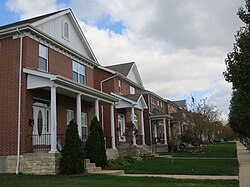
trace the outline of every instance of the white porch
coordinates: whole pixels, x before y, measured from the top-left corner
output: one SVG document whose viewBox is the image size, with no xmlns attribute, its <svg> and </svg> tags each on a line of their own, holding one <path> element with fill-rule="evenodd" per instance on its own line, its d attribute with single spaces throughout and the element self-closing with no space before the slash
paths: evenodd
<svg viewBox="0 0 250 187">
<path fill-rule="evenodd" d="M 30 69 L 24 68 L 23 72 L 27 74 L 27 89 L 30 90 L 41 89 L 50 92 L 50 107 L 49 111 L 50 135 L 46 137 L 49 138 L 48 143 L 50 145 L 50 149 L 49 153 L 58 153 L 57 142 L 58 137 L 57 129 L 58 131 L 57 122 L 58 115 L 57 112 L 57 106 L 58 108 L 57 98 L 58 94 L 66 96 L 75 99 L 76 113 L 76 119 L 78 126 L 78 131 L 80 137 L 82 134 L 82 126 L 81 128 L 82 120 L 82 108 L 85 106 L 82 106 L 82 101 L 86 101 L 93 104 L 94 110 L 94 114 L 99 120 L 99 105 L 110 105 L 111 120 L 110 121 L 112 141 L 111 143 L 112 149 L 116 149 L 115 144 L 114 109 L 114 103 L 118 101 L 115 97 L 100 91 L 92 88 L 85 85 L 80 84 L 74 81 L 64 77 Z"/>
</svg>

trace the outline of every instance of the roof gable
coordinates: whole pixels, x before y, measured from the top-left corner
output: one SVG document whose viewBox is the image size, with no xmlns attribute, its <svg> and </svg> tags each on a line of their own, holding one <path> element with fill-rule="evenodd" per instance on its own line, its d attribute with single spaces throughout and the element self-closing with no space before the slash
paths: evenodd
<svg viewBox="0 0 250 187">
<path fill-rule="evenodd" d="M 90 60 L 93 64 L 98 65 L 99 64 L 94 54 L 83 33 L 75 17 L 70 9 L 66 9 L 47 14 L 24 20 L 10 24 L 0 27 L 0 33 L 2 32 L 19 29 L 25 27 L 34 29 L 40 32 L 41 35 L 49 36 L 55 41 L 73 51 L 76 52 L 85 58 Z M 67 21 L 69 28 L 69 38 L 63 38 L 63 24 Z"/>
<path fill-rule="evenodd" d="M 123 75 L 133 82 L 143 87 L 143 83 L 141 78 L 137 67 L 135 62 L 131 62 L 127 63 L 124 63 L 115 65 L 107 66 L 106 67 Z"/>
<path fill-rule="evenodd" d="M 99 64 L 83 33 L 78 23 L 71 10 L 72 9 L 67 9 L 63 11 L 59 11 L 55 14 L 52 14 L 36 21 L 32 23 L 32 27 L 33 26 L 38 29 L 52 37 L 61 43 L 62 43 L 68 47 L 76 51 L 87 58 L 92 60 L 97 64 Z M 69 27 L 69 38 L 64 38 L 63 35 L 63 28 L 65 23 L 67 23 Z"/>
</svg>

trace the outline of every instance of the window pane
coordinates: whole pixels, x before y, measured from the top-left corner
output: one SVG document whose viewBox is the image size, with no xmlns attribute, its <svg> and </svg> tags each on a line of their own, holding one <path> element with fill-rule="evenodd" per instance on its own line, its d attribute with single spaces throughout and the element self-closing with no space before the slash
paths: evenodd
<svg viewBox="0 0 250 187">
<path fill-rule="evenodd" d="M 73 80 L 77 82 L 78 82 L 78 73 L 74 72 L 73 73 Z"/>
<path fill-rule="evenodd" d="M 79 74 L 84 75 L 85 75 L 85 66 L 81 64 L 79 64 Z"/>
<path fill-rule="evenodd" d="M 42 70 L 47 71 L 47 60 L 41 57 L 39 57 L 39 69 Z"/>
<path fill-rule="evenodd" d="M 48 59 L 48 48 L 46 46 L 39 44 L 39 56 L 44 58 L 47 59 Z"/>
<path fill-rule="evenodd" d="M 75 61 L 72 62 L 73 67 L 73 71 L 78 72 L 78 63 Z"/>
<path fill-rule="evenodd" d="M 84 81 L 84 77 L 85 76 L 81 75 L 78 77 L 80 78 L 79 83 L 84 84 L 85 84 Z"/>
<path fill-rule="evenodd" d="M 130 86 L 130 94 L 135 94 L 135 88 Z"/>
</svg>

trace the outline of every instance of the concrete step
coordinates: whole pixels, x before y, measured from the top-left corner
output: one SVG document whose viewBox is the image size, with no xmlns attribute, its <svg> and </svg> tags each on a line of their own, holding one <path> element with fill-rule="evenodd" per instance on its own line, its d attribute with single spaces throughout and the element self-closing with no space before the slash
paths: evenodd
<svg viewBox="0 0 250 187">
<path fill-rule="evenodd" d="M 88 164 L 86 163 L 90 163 L 90 159 L 85 159 L 85 163 Z"/>
<path fill-rule="evenodd" d="M 85 172 L 88 173 L 95 173 L 101 171 L 101 167 L 93 167 L 91 168 L 85 168 Z"/>
<path fill-rule="evenodd" d="M 102 171 L 97 171 L 91 174 L 104 174 L 111 175 L 115 175 L 119 176 L 124 175 L 124 171 L 122 170 L 100 170 Z"/>
<path fill-rule="evenodd" d="M 94 163 L 86 163 L 85 169 L 86 168 L 91 168 L 96 167 L 96 164 Z"/>
</svg>

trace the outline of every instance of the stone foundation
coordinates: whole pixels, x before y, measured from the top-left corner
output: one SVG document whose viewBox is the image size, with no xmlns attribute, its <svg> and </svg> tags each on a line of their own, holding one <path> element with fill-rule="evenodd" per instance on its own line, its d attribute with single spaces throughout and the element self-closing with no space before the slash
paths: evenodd
<svg viewBox="0 0 250 187">
<path fill-rule="evenodd" d="M 119 157 L 118 150 L 116 149 L 106 149 L 107 160 L 108 159 L 117 159 Z"/>
<path fill-rule="evenodd" d="M 6 165 L 8 164 L 6 163 L 7 157 L 5 156 L 0 156 L 0 173 L 6 173 L 7 169 Z"/>
<path fill-rule="evenodd" d="M 20 164 L 19 171 L 20 173 L 29 174 L 49 175 L 54 175 L 58 173 L 59 171 L 59 163 L 61 155 L 60 153 L 54 153 L 56 154 L 48 153 L 26 153 L 28 154 L 21 155 L 20 158 Z M 16 169 L 16 160 L 17 156 L 7 156 L 7 173 L 15 173 Z"/>
<path fill-rule="evenodd" d="M 120 156 L 125 156 L 138 157 L 140 157 L 138 156 L 143 157 L 149 154 L 153 154 L 148 148 L 147 146 L 141 145 L 133 145 L 123 146 L 125 145 L 117 147 L 119 155 Z"/>
<path fill-rule="evenodd" d="M 163 152 L 168 152 L 168 145 L 160 144 L 155 144 L 157 145 L 152 145 L 152 151 L 156 153 Z M 151 146 L 150 147 L 151 149 Z"/>
</svg>

